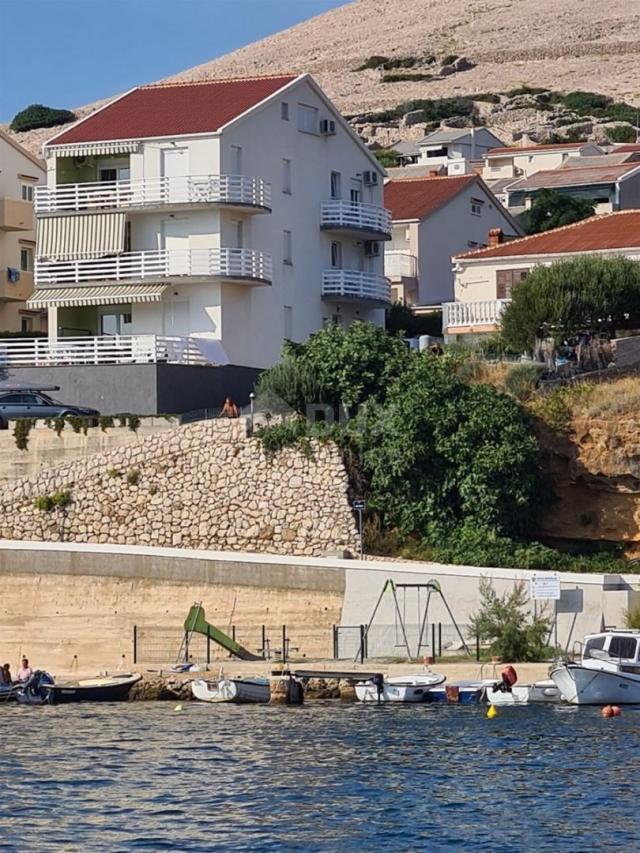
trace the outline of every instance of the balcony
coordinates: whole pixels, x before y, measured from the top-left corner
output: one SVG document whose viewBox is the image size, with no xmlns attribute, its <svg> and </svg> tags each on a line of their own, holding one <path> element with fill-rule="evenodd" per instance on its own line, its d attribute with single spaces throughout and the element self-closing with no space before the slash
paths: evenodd
<svg viewBox="0 0 640 853">
<path fill-rule="evenodd" d="M 389 281 L 383 276 L 374 273 L 352 270 L 333 269 L 323 271 L 322 288 L 322 298 L 331 301 L 357 301 L 372 307 L 383 307 L 391 303 L 391 289 Z"/>
<path fill-rule="evenodd" d="M 468 333 L 472 332 L 493 331 L 499 326 L 501 317 L 505 307 L 511 301 L 506 299 L 488 300 L 468 302 L 453 302 L 443 303 L 443 330 L 445 334 Z"/>
<path fill-rule="evenodd" d="M 331 200 L 321 202 L 321 229 L 343 233 L 357 232 L 362 238 L 369 240 L 391 240 L 391 215 L 388 210 L 380 206 L 355 202 L 346 202 L 338 200 Z"/>
<path fill-rule="evenodd" d="M 417 278 L 418 272 L 417 256 L 405 252 L 392 250 L 393 251 L 386 251 L 384 256 L 385 268 L 385 273 L 390 279 L 411 278 Z"/>
<path fill-rule="evenodd" d="M 33 230 L 33 206 L 30 202 L 6 197 L 0 197 L 0 231 L 29 231 Z"/>
<path fill-rule="evenodd" d="M 0 341 L 0 366 L 4 367 L 118 364 L 150 364 L 161 363 L 199 365 L 228 363 L 220 342 L 204 338 L 193 337 L 161 336 L 150 334 L 141 335 L 64 337 L 56 339 L 41 338 L 7 339 Z"/>
<path fill-rule="evenodd" d="M 50 285 L 54 286 L 87 282 L 136 282 L 152 279 L 182 280 L 189 277 L 196 280 L 219 279 L 251 285 L 271 284 L 272 278 L 272 263 L 270 255 L 254 250 L 235 248 L 162 250 L 126 253 L 110 257 L 56 261 L 35 261 L 35 283 L 37 287 Z"/>
<path fill-rule="evenodd" d="M 35 210 L 38 215 L 56 214 L 71 211 L 120 210 L 133 210 L 140 209 L 149 211 L 175 205 L 193 207 L 206 204 L 218 205 L 261 213 L 271 212 L 271 185 L 261 179 L 243 176 L 210 175 L 206 176 L 164 177 L 135 180 L 73 184 L 61 184 L 53 188 L 42 186 L 35 189 Z"/>
</svg>

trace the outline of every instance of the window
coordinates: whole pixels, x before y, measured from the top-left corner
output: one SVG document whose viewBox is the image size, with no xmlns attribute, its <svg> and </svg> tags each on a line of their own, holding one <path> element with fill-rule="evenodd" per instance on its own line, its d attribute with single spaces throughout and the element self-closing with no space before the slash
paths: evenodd
<svg viewBox="0 0 640 853">
<path fill-rule="evenodd" d="M 242 146 L 231 145 L 231 164 L 232 174 L 237 175 L 242 175 Z"/>
<path fill-rule="evenodd" d="M 115 166 L 113 167 L 103 167 L 99 169 L 99 182 L 113 182 L 121 180 L 130 180 L 130 170 L 129 166 L 123 166 L 119 167 Z"/>
<path fill-rule="evenodd" d="M 21 315 L 21 333 L 28 333 L 33 331 L 33 317 L 24 315 Z"/>
<path fill-rule="evenodd" d="M 233 236 L 233 240 L 234 244 L 233 248 L 242 248 L 244 239 L 244 229 L 242 220 L 231 220 L 231 232 Z"/>
<path fill-rule="evenodd" d="M 299 104 L 298 107 L 298 128 L 301 132 L 317 134 L 319 128 L 318 109 L 307 105 Z"/>
<path fill-rule="evenodd" d="M 629 637 L 614 636 L 610 641 L 608 652 L 609 656 L 613 658 L 631 659 L 635 659 L 636 655 L 636 648 L 637 642 L 635 638 Z"/>
<path fill-rule="evenodd" d="M 283 230 L 283 263 L 289 265 L 293 265 L 292 254 L 292 232 L 288 230 Z"/>
<path fill-rule="evenodd" d="M 21 247 L 20 252 L 20 268 L 22 271 L 29 272 L 33 270 L 33 249 L 25 247 Z"/>
<path fill-rule="evenodd" d="M 290 306 L 284 305 L 284 338 L 287 340 L 293 340 L 293 308 Z"/>
<path fill-rule="evenodd" d="M 289 106 L 288 102 L 281 102 L 281 119 L 285 121 L 289 121 Z"/>
<path fill-rule="evenodd" d="M 341 173 L 332 170 L 330 178 L 330 183 L 331 199 L 341 199 Z"/>
<path fill-rule="evenodd" d="M 342 269 L 342 243 L 338 241 L 332 241 L 331 246 L 331 264 L 332 268 L 337 269 Z"/>
<path fill-rule="evenodd" d="M 350 195 L 350 201 L 353 203 L 360 203 L 362 199 L 362 194 L 361 181 L 354 179 L 351 180 Z"/>
<path fill-rule="evenodd" d="M 442 158 L 447 157 L 448 153 L 448 147 L 442 146 L 438 148 L 426 149 L 426 158 Z"/>
<path fill-rule="evenodd" d="M 604 648 L 605 636 L 600 636 L 588 640 L 584 647 L 583 656 L 584 658 L 595 657 L 590 653 L 594 650 L 600 651 Z M 599 656 L 595 656 L 596 658 Z"/>
<path fill-rule="evenodd" d="M 291 173 L 291 160 L 283 158 L 282 163 L 282 192 L 286 194 L 291 194 L 292 190 Z"/>
<path fill-rule="evenodd" d="M 32 184 L 24 184 L 24 182 L 21 186 L 21 197 L 23 201 L 33 202 L 34 194 L 34 188 Z"/>
<path fill-rule="evenodd" d="M 510 299 L 512 294 L 513 287 L 528 276 L 530 270 L 524 269 L 519 269 L 515 270 L 498 270 L 496 274 L 496 299 Z"/>
<path fill-rule="evenodd" d="M 471 198 L 471 214 L 477 216 L 481 216 L 484 203 L 484 201 L 479 199 Z"/>
</svg>

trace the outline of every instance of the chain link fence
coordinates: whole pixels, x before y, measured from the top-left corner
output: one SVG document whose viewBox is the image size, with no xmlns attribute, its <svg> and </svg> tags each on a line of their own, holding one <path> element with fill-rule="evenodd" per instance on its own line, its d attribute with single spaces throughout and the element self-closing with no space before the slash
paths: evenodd
<svg viewBox="0 0 640 853">
<path fill-rule="evenodd" d="M 470 650 L 474 651 L 476 643 L 468 639 L 469 625 L 457 625 L 438 622 L 425 625 L 421 632 L 421 626 L 417 624 L 406 624 L 403 631 L 401 624 L 380 625 L 334 626 L 334 658 L 344 660 L 384 658 L 417 658 L 423 656 L 440 657 L 447 654 L 464 653 L 465 649 L 460 634 L 461 634 Z"/>
</svg>

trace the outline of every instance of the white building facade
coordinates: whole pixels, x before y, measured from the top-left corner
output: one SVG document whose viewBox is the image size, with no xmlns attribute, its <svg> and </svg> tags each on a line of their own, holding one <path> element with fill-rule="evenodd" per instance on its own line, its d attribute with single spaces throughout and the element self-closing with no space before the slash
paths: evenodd
<svg viewBox="0 0 640 853">
<path fill-rule="evenodd" d="M 196 360 L 264 369 L 279 360 L 284 339 L 302 341 L 328 323 L 350 323 L 358 319 L 382 323 L 391 291 L 383 270 L 383 242 L 391 237 L 390 214 L 383 208 L 383 170 L 311 78 L 305 75 L 142 87 L 112 102 L 46 144 L 47 186 L 37 193 L 38 239 L 33 306 L 48 308 L 50 337 L 57 349 L 78 339 L 100 340 L 99 347 L 127 349 L 132 359 L 154 352 L 169 360 L 195 353 Z"/>
</svg>

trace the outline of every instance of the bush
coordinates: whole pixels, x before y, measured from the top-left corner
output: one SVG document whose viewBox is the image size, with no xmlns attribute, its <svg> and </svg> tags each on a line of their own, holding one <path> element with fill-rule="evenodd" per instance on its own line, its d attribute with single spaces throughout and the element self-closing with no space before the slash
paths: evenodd
<svg viewBox="0 0 640 853">
<path fill-rule="evenodd" d="M 640 630 L 640 605 L 636 605 L 628 610 L 624 611 L 625 626 L 630 629 L 635 630 Z"/>
<path fill-rule="evenodd" d="M 597 93 L 586 91 L 574 91 L 562 96 L 561 101 L 565 107 L 580 115 L 593 115 L 594 110 L 603 109 L 607 108 L 611 103 L 612 99 L 606 96 Z"/>
<path fill-rule="evenodd" d="M 523 581 L 515 582 L 512 591 L 498 595 L 489 579 L 481 577 L 480 584 L 481 603 L 479 612 L 471 616 L 469 628 L 470 637 L 478 637 L 481 642 L 491 642 L 491 654 L 499 656 L 501 660 L 513 662 L 524 661 L 535 661 L 548 658 L 551 651 L 545 642 L 551 627 L 551 618 L 545 615 L 534 615 L 527 609 L 528 595 Z"/>
<path fill-rule="evenodd" d="M 26 418 L 18 418 L 15 422 L 13 434 L 16 446 L 20 450 L 27 450 L 29 437 L 30 432 L 35 423 L 34 419 Z"/>
<path fill-rule="evenodd" d="M 382 76 L 381 83 L 389 83 L 413 81 L 420 81 L 418 82 L 428 81 L 433 79 L 433 75 L 426 73 L 387 73 Z"/>
<path fill-rule="evenodd" d="M 373 122 L 386 122 L 401 118 L 408 113 L 418 111 L 422 113 L 421 120 L 426 122 L 439 121 L 452 117 L 467 116 L 473 115 L 475 109 L 472 97 L 465 97 L 434 99 L 413 99 L 402 103 L 394 108 L 375 113 L 368 114 L 369 120 Z"/>
<path fill-rule="evenodd" d="M 458 60 L 459 56 L 454 54 L 450 54 L 444 56 L 441 61 L 441 66 L 446 66 L 454 64 Z"/>
<path fill-rule="evenodd" d="M 41 496 L 35 499 L 34 506 L 41 511 L 51 512 L 55 509 L 65 509 L 71 503 L 72 499 L 70 490 L 59 490 L 49 495 Z"/>
<path fill-rule="evenodd" d="M 501 102 L 498 94 L 485 92 L 487 93 L 477 93 L 465 96 L 465 97 L 478 102 L 486 102 L 494 104 L 498 104 Z"/>
<path fill-rule="evenodd" d="M 15 115 L 10 125 L 10 129 L 15 132 L 20 132 L 27 131 L 32 129 L 52 127 L 69 123 L 76 120 L 76 115 L 72 112 L 68 110 L 51 108 L 40 104 L 32 104 Z"/>
<path fill-rule="evenodd" d="M 510 90 L 505 93 L 507 97 L 511 98 L 524 95 L 538 95 L 547 93 L 547 89 L 536 87 L 531 87 L 527 85 L 521 85 L 523 86 Z"/>
<path fill-rule="evenodd" d="M 605 129 L 608 140 L 613 143 L 632 143 L 636 141 L 636 129 L 630 125 L 617 125 Z"/>
<path fill-rule="evenodd" d="M 410 68 L 420 63 L 420 59 L 416 56 L 398 57 L 391 58 L 380 55 L 373 55 L 366 60 L 362 65 L 353 70 L 357 72 L 370 69 L 376 69 L 380 68 L 386 70 L 390 70 L 400 68 Z"/>
<path fill-rule="evenodd" d="M 504 382 L 506 390 L 519 401 L 523 402 L 529 399 L 533 394 L 538 384 L 544 369 L 539 365 L 531 363 L 523 363 L 514 366 L 510 369 L 505 378 Z"/>
<path fill-rule="evenodd" d="M 399 165 L 399 153 L 393 149 L 380 149 L 373 152 L 374 155 L 384 168 L 392 168 Z"/>
<path fill-rule="evenodd" d="M 411 308 L 400 302 L 394 302 L 386 312 L 386 329 L 391 334 L 409 338 L 418 337 L 422 335 L 430 335 L 436 337 L 442 337 L 442 311 L 435 311 L 429 314 L 417 316 L 412 312 Z"/>
<path fill-rule="evenodd" d="M 389 61 L 388 57 L 380 55 L 373 55 L 368 58 L 363 64 L 354 69 L 355 72 L 358 72 L 370 69 L 375 69 L 381 67 L 383 67 L 385 63 Z"/>
</svg>

